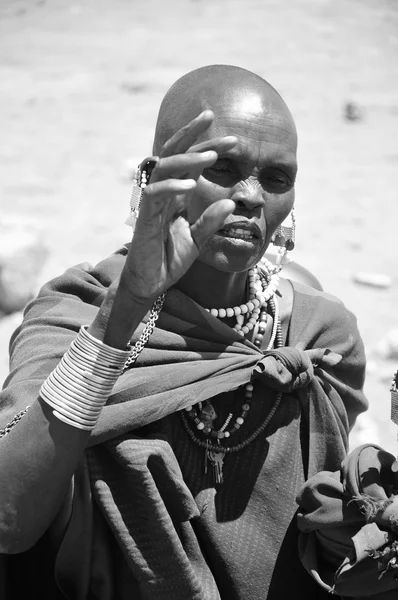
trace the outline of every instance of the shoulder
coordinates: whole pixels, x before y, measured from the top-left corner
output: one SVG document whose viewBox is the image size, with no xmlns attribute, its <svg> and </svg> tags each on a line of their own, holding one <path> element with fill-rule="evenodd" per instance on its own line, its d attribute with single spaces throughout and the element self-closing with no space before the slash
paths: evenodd
<svg viewBox="0 0 398 600">
<path fill-rule="evenodd" d="M 283 269 L 282 273 L 284 278 L 302 283 L 320 291 L 323 289 L 321 283 L 314 273 L 310 271 L 304 266 L 288 256 L 285 256 Z M 268 258 L 273 264 L 276 261 L 277 251 L 272 245 L 266 250 L 265 257 Z"/>
<path fill-rule="evenodd" d="M 306 268 L 300 264 L 294 261 L 290 261 L 283 269 L 283 276 L 288 279 L 300 283 L 304 284 L 313 288 L 314 289 L 321 291 L 323 290 L 321 283 L 315 275 Z"/>
<path fill-rule="evenodd" d="M 312 304 L 326 304 L 331 303 L 337 305 L 337 310 L 341 310 L 341 308 L 345 308 L 341 299 L 334 295 L 321 289 L 314 288 L 313 286 L 293 279 L 289 279 L 293 289 L 294 297 L 303 302 L 306 302 Z"/>
<path fill-rule="evenodd" d="M 291 281 L 293 292 L 293 303 L 291 321 L 291 334 L 297 339 L 304 338 L 308 341 L 318 339 L 334 339 L 345 340 L 351 344 L 362 344 L 357 325 L 357 317 L 344 304 L 339 298 L 334 295 L 313 288 L 301 283 Z"/>
</svg>

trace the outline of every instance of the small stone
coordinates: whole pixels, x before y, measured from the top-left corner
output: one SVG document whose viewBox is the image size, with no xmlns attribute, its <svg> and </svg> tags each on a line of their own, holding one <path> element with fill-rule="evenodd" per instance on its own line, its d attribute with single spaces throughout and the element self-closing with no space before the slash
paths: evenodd
<svg viewBox="0 0 398 600">
<path fill-rule="evenodd" d="M 344 106 L 344 116 L 346 120 L 351 121 L 358 121 L 362 119 L 363 117 L 362 112 L 356 103 L 352 102 L 346 102 Z"/>
<path fill-rule="evenodd" d="M 392 284 L 392 278 L 387 275 L 380 273 L 363 272 L 359 272 L 353 275 L 353 281 L 359 284 L 379 288 L 389 288 Z"/>
</svg>

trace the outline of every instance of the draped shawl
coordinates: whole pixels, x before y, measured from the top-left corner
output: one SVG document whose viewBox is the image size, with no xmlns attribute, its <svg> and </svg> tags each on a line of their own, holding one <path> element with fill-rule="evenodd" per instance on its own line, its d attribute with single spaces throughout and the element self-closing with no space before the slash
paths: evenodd
<svg viewBox="0 0 398 600">
<path fill-rule="evenodd" d="M 367 444 L 358 447 L 343 461 L 340 471 L 334 472 L 323 471 L 310 478 L 303 487 L 298 498 L 299 507 L 298 522 L 301 532 L 299 545 L 303 564 L 324 589 L 335 594 L 359 599 L 370 598 L 374 600 L 395 600 L 398 596 L 398 577 L 397 553 L 391 551 L 397 543 L 398 515 L 398 496 L 391 493 L 393 475 L 390 469 L 395 457 L 375 445 Z"/>
<path fill-rule="evenodd" d="M 168 294 L 156 327 L 134 367 L 119 378 L 91 436 L 86 457 L 76 475 L 73 512 L 58 558 L 59 563 L 69 535 L 82 547 L 88 544 L 82 533 L 92 519 L 90 482 L 97 484 L 97 502 L 111 503 L 118 515 L 117 498 L 101 496 L 103 444 L 113 443 L 126 474 L 145 491 L 132 500 L 139 514 L 140 506 L 151 505 L 153 517 L 165 522 L 162 531 L 168 542 L 158 547 L 159 565 L 164 552 L 179 565 L 182 583 L 189 577 L 189 561 L 197 562 L 197 573 L 208 567 L 201 563 L 200 549 L 187 549 L 178 535 L 170 533 L 176 518 L 166 496 L 172 492 L 174 502 L 178 502 L 186 522 L 197 514 L 197 508 L 184 483 L 173 454 L 164 442 L 162 461 L 173 489 L 155 490 L 142 475 L 142 464 L 134 465 L 134 456 L 141 457 L 142 439 L 129 437 L 131 432 L 158 421 L 192 404 L 238 388 L 250 380 L 254 369 L 264 357 L 258 348 L 211 315 L 182 292 L 172 288 Z M 297 350 L 299 355 L 310 349 L 328 349 L 342 356 L 342 360 L 335 366 L 316 365 L 309 382 L 294 393 L 307 427 L 306 475 L 311 476 L 321 470 L 336 470 L 345 456 L 349 431 L 359 413 L 366 409 L 367 403 L 362 390 L 364 374 L 364 353 L 355 318 L 335 297 L 292 281 L 294 297 L 286 345 Z M 55 367 L 82 325 L 92 322 L 111 282 L 120 274 L 125 260 L 126 248 L 92 268 L 85 266 L 73 267 L 43 287 L 37 299 L 26 307 L 23 323 L 13 335 L 10 343 L 11 369 L 0 398 L 0 426 L 4 425 L 18 412 L 37 399 L 42 382 Z M 191 581 L 188 591 L 167 589 L 167 571 L 170 561 L 157 573 L 130 555 L 130 566 L 144 577 L 143 587 L 149 586 L 142 598 L 216 598 L 218 594 L 203 596 L 199 582 Z M 88 576 L 79 581 L 80 565 L 73 564 L 73 556 L 69 553 L 69 575 L 64 578 L 64 592 L 75 598 L 87 597 Z M 119 518 L 119 536 L 130 546 L 132 529 Z M 142 332 L 143 322 L 134 335 L 133 342 Z M 144 452 L 158 452 L 157 446 Z"/>
</svg>

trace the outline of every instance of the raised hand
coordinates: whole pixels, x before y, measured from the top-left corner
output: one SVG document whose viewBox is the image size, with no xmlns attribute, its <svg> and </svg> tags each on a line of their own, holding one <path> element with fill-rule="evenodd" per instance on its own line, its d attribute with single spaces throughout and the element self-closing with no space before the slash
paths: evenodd
<svg viewBox="0 0 398 600">
<path fill-rule="evenodd" d="M 237 139 L 232 136 L 211 139 L 195 144 L 198 138 L 207 131 L 214 119 L 212 111 L 206 110 L 174 134 L 162 147 L 159 158 L 151 176 L 150 184 L 145 188 L 133 237 L 121 276 L 110 287 L 96 318 L 88 331 L 111 346 L 123 348 L 156 297 L 176 283 L 188 270 L 209 238 L 221 227 L 228 215 L 234 211 L 235 203 L 229 199 L 220 200 L 208 206 L 195 222 L 190 222 L 188 215 L 190 202 L 194 200 L 194 193 L 197 181 L 204 169 L 214 164 L 218 157 L 218 153 L 226 151 L 236 145 Z"/>
<path fill-rule="evenodd" d="M 204 169 L 212 165 L 217 159 L 218 153 L 234 146 L 237 140 L 233 136 L 212 139 L 193 146 L 198 137 L 208 129 L 214 118 L 213 112 L 206 110 L 176 133 L 164 145 L 152 174 L 150 183 L 145 189 L 133 239 L 122 277 L 121 283 L 128 288 L 137 300 L 155 297 L 178 281 L 191 266 L 208 238 L 221 227 L 226 218 L 235 208 L 234 201 L 226 199 L 219 201 L 209 206 L 195 222 L 189 222 L 187 211 L 193 198 L 197 180 Z"/>
</svg>

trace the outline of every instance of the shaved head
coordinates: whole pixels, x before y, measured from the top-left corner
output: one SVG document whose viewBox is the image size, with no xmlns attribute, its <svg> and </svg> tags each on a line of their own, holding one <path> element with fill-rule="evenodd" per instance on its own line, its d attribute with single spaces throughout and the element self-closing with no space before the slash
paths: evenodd
<svg viewBox="0 0 398 600">
<path fill-rule="evenodd" d="M 200 68 L 181 77 L 168 91 L 161 105 L 157 122 L 153 150 L 154 155 L 160 156 L 160 169 L 168 165 L 173 178 L 172 160 L 169 156 L 169 146 L 174 147 L 172 154 L 180 156 L 179 142 L 195 124 L 207 119 L 207 126 L 198 129 L 181 148 L 182 154 L 195 147 L 193 155 L 209 150 L 215 152 L 214 161 L 206 168 L 198 170 L 195 187 L 187 203 L 187 215 L 189 223 L 196 223 L 210 206 L 220 201 L 232 200 L 236 207 L 218 231 L 204 244 L 197 261 L 225 272 L 244 272 L 259 261 L 266 249 L 276 228 L 287 217 L 294 203 L 294 187 L 297 170 L 297 135 L 292 115 L 278 92 L 267 82 L 256 74 L 238 67 L 222 65 L 213 65 Z M 177 173 L 183 179 L 187 174 Z"/>
<path fill-rule="evenodd" d="M 296 136 L 295 126 L 293 118 L 283 99 L 271 85 L 259 76 L 243 68 L 226 65 L 210 65 L 192 71 L 178 79 L 165 95 L 160 108 L 156 127 L 153 151 L 155 155 L 159 154 L 160 148 L 175 132 L 204 110 L 209 108 L 215 112 L 215 120 L 222 118 L 224 113 L 239 106 L 240 110 L 256 115 L 260 118 L 272 113 L 277 113 L 286 123 Z"/>
</svg>

